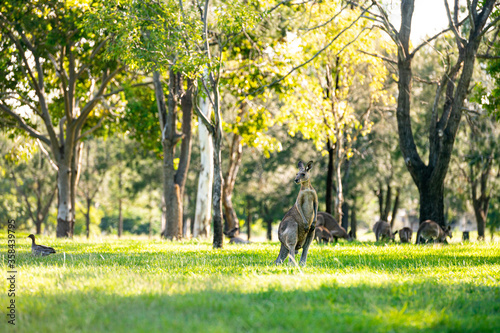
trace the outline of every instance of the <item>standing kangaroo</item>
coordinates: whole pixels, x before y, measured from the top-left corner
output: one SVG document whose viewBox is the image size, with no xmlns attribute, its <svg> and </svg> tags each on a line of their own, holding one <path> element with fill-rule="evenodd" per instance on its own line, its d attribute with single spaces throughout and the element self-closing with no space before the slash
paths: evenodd
<svg viewBox="0 0 500 333">
<path fill-rule="evenodd" d="M 312 168 L 313 161 L 308 162 L 306 168 L 301 160 L 298 164 L 299 171 L 296 176 L 294 182 L 301 185 L 300 191 L 293 207 L 286 213 L 279 226 L 278 235 L 281 245 L 280 251 L 275 263 L 280 265 L 288 255 L 290 263 L 295 263 L 295 255 L 298 250 L 303 248 L 300 260 L 300 265 L 306 264 L 308 250 L 311 242 L 314 236 L 317 217 L 318 203 L 318 199 L 315 189 L 311 186 L 309 170 Z"/>
<path fill-rule="evenodd" d="M 387 239 L 394 241 L 394 235 L 397 233 L 392 233 L 390 224 L 385 221 L 380 221 L 376 222 L 373 228 L 376 237 L 376 241 Z"/>
<path fill-rule="evenodd" d="M 420 224 L 417 235 L 416 245 L 422 243 L 422 238 L 426 240 L 434 239 L 434 243 L 439 242 L 446 242 L 446 236 L 452 238 L 451 229 L 450 225 L 444 229 L 439 225 L 435 222 L 430 220 L 426 220 Z"/>
<path fill-rule="evenodd" d="M 412 236 L 412 229 L 408 227 L 405 227 L 400 230 L 399 231 L 399 236 L 401 243 L 407 243 L 411 242 Z"/>
</svg>

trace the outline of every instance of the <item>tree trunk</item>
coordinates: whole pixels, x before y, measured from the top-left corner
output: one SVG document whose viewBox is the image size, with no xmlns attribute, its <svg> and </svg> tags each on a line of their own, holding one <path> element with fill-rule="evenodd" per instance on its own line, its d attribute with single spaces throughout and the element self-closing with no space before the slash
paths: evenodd
<svg viewBox="0 0 500 333">
<path fill-rule="evenodd" d="M 189 79 L 186 80 L 186 85 L 187 89 L 183 92 L 183 85 L 179 76 L 179 87 L 181 98 L 182 120 L 182 139 L 180 151 L 179 162 L 177 169 L 175 173 L 174 181 L 179 190 L 178 201 L 177 203 L 178 207 L 180 221 L 178 238 L 181 238 L 188 233 L 183 231 L 184 223 L 184 213 L 183 206 L 184 190 L 190 163 L 191 156 L 192 136 L 193 97 L 193 81 Z"/>
<path fill-rule="evenodd" d="M 246 209 L 247 213 L 246 223 L 247 229 L 247 237 L 248 241 L 250 241 L 251 235 L 251 225 L 252 221 L 251 210 L 251 202 L 249 198 L 247 198 L 247 205 Z"/>
<path fill-rule="evenodd" d="M 59 167 L 58 174 L 58 207 L 57 222 L 56 237 L 73 237 L 71 232 L 73 223 L 72 216 L 71 197 L 70 190 L 71 186 L 70 181 L 70 173 L 69 166 L 60 163 L 58 166 Z"/>
<path fill-rule="evenodd" d="M 85 214 L 86 222 L 86 235 L 87 239 L 89 239 L 90 231 L 90 214 L 91 204 L 91 200 L 92 199 L 88 198 L 86 200 L 87 205 L 87 209 Z"/>
<path fill-rule="evenodd" d="M 165 231 L 166 227 L 166 217 L 167 211 L 165 201 L 165 191 L 162 191 L 161 202 L 161 212 L 162 210 L 160 225 L 160 232 L 163 237 L 163 232 Z"/>
<path fill-rule="evenodd" d="M 396 194 L 393 208 L 392 212 L 391 221 L 391 230 L 394 226 L 395 221 L 397 214 L 397 212 L 399 207 L 400 189 L 398 188 L 396 192 Z"/>
<path fill-rule="evenodd" d="M 337 220 L 342 222 L 343 218 L 343 202 L 344 204 L 343 188 L 341 172 L 341 160 L 340 154 L 338 151 L 338 149 L 341 149 L 340 146 L 339 142 L 337 142 L 336 157 L 335 168 L 336 166 L 336 202 Z"/>
<path fill-rule="evenodd" d="M 327 143 L 328 153 L 328 166 L 326 182 L 326 189 L 325 202 L 326 206 L 325 211 L 330 214 L 332 214 L 333 208 L 332 210 L 333 194 L 333 183 L 334 167 L 333 163 L 334 159 L 334 150 L 330 140 L 329 139 Z"/>
<path fill-rule="evenodd" d="M 349 223 L 349 205 L 347 202 L 343 202 L 342 207 L 342 217 L 341 224 L 343 228 L 347 231 L 348 231 Z"/>
<path fill-rule="evenodd" d="M 356 234 L 357 230 L 357 224 L 356 209 L 354 205 L 353 206 L 351 210 L 351 228 L 349 232 L 352 239 L 356 239 L 357 238 Z"/>
<path fill-rule="evenodd" d="M 213 221 L 214 227 L 213 248 L 223 248 L 223 238 L 222 215 L 222 184 L 221 155 L 220 157 L 221 150 L 221 146 L 222 132 L 221 124 L 215 127 L 215 135 L 213 136 L 214 156 L 214 173 L 213 196 Z"/>
<path fill-rule="evenodd" d="M 232 194 L 234 187 L 236 178 L 241 161 L 242 152 L 241 137 L 239 134 L 234 133 L 230 149 L 229 160 L 229 165 L 228 170 L 224 177 L 223 192 L 222 198 L 224 210 L 225 217 L 227 224 L 227 231 L 231 230 L 235 228 L 239 228 L 239 223 L 238 218 L 232 204 Z M 238 234 L 236 232 L 235 236 Z"/>
<path fill-rule="evenodd" d="M 119 179 L 118 180 L 119 193 L 118 204 L 119 215 L 118 224 L 118 235 L 119 239 L 122 235 L 123 231 L 123 225 L 122 206 L 122 171 L 120 170 L 118 174 Z"/>
<path fill-rule="evenodd" d="M 270 219 L 266 221 L 267 227 L 267 239 L 268 241 L 272 241 L 272 219 L 271 221 Z"/>
<path fill-rule="evenodd" d="M 477 224 L 478 238 L 478 240 L 484 240 L 485 238 L 486 220 L 488 212 L 489 198 L 490 197 L 486 198 L 480 198 L 480 199 L 473 202 L 474 211 Z"/>
<path fill-rule="evenodd" d="M 420 196 L 420 207 L 419 211 L 420 217 L 420 223 L 421 223 L 427 220 L 432 220 L 439 224 L 440 226 L 445 227 L 444 209 L 444 182 L 433 182 L 429 179 L 427 180 L 422 180 L 418 187 Z"/>
<path fill-rule="evenodd" d="M 75 144 L 73 156 L 71 164 L 72 165 L 71 170 L 71 197 L 72 207 L 71 212 L 72 216 L 71 233 L 73 236 L 74 232 L 74 223 L 76 220 L 76 202 L 77 188 L 79 180 L 81 174 L 82 158 L 83 142 L 79 142 Z"/>
<path fill-rule="evenodd" d="M 168 110 L 165 101 L 163 88 L 161 81 L 159 72 L 153 73 L 153 79 L 155 87 L 155 94 L 159 116 L 163 150 L 163 186 L 166 209 L 166 226 L 163 235 L 168 239 L 180 239 L 182 236 L 182 225 L 183 209 L 182 204 L 181 189 L 179 185 L 175 183 L 176 172 L 174 167 L 175 147 L 178 141 L 183 137 L 176 132 L 176 117 L 177 97 L 180 87 L 180 76 L 171 69 L 169 72 L 169 83 Z"/>
<path fill-rule="evenodd" d="M 486 222 L 488 214 L 489 203 L 493 189 L 492 188 L 488 189 L 488 183 L 490 178 L 493 159 L 493 153 L 486 157 L 481 159 L 484 161 L 475 164 L 471 164 L 469 170 L 470 170 L 470 174 L 468 178 L 471 191 L 472 202 L 477 225 L 478 237 L 478 241 L 485 241 L 485 236 Z M 478 172 L 475 172 L 476 168 Z M 477 194 L 479 189 L 479 195 Z"/>
<path fill-rule="evenodd" d="M 385 201 L 385 207 L 383 213 L 383 218 L 382 220 L 387 222 L 388 220 L 390 210 L 392 206 L 392 188 L 390 184 L 387 184 L 387 189 Z"/>
<path fill-rule="evenodd" d="M 212 193 L 214 169 L 214 160 L 213 141 L 212 136 L 204 123 L 199 118 L 198 122 L 199 126 L 200 156 L 201 161 L 200 166 L 196 204 L 196 209 L 193 227 L 193 237 L 208 237 L 210 233 L 210 229 L 212 202 Z M 199 97 L 199 105 L 201 112 L 209 118 L 210 116 L 210 105 L 207 97 L 203 98 Z"/>
</svg>

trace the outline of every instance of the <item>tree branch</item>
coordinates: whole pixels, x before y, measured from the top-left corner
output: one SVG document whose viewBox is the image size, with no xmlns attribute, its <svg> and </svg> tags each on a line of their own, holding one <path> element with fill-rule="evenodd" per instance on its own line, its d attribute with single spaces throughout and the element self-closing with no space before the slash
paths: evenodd
<svg viewBox="0 0 500 333">
<path fill-rule="evenodd" d="M 455 24 L 452 19 L 450 9 L 447 0 L 444 0 L 444 2 L 448 19 L 450 27 L 456 38 L 459 49 L 462 49 L 464 46 L 466 42 L 466 40 L 460 36 L 460 35 Z"/>
<path fill-rule="evenodd" d="M 54 170 L 58 171 L 59 169 L 56 163 L 51 159 L 50 155 L 43 145 L 39 139 L 36 140 L 39 147 L 43 154 L 46 156 L 49 161 L 49 162 L 54 169 Z"/>
<path fill-rule="evenodd" d="M 381 55 L 376 54 L 367 52 L 362 50 L 358 50 L 358 52 L 378 58 L 382 59 L 383 60 L 392 64 L 397 65 L 397 61 L 391 59 L 387 57 L 385 57 Z"/>
<path fill-rule="evenodd" d="M 330 47 L 342 34 L 353 26 L 363 15 L 373 5 L 371 5 L 366 9 L 364 9 L 362 13 L 350 24 L 339 32 L 330 42 L 317 52 L 310 58 L 306 61 L 294 67 L 284 75 L 281 77 L 266 85 L 262 86 L 254 91 L 245 94 L 244 98 L 239 101 L 235 106 L 239 106 L 248 96 L 252 95 L 254 96 L 261 92 L 265 89 L 277 84 L 282 81 L 289 76 L 294 72 L 299 69 L 303 67 L 311 62 L 316 58 L 324 51 Z"/>
<path fill-rule="evenodd" d="M 307 32 L 320 28 L 328 24 L 336 18 L 347 8 L 348 4 L 347 4 L 343 6 L 338 13 L 337 13 L 332 17 L 328 20 L 323 23 L 311 28 L 304 29 L 300 29 L 300 30 L 304 30 Z"/>
<path fill-rule="evenodd" d="M 80 116 L 76 119 L 76 123 L 77 131 L 82 127 L 84 122 L 99 100 L 104 97 L 103 94 L 109 82 L 118 74 L 126 68 L 126 65 L 118 68 L 114 71 L 108 76 L 103 76 L 100 88 L 99 89 L 91 100 L 87 102 L 85 106 L 81 110 Z"/>
<path fill-rule="evenodd" d="M 78 137 L 75 141 L 76 142 L 77 142 L 82 139 L 86 137 L 102 126 L 102 124 L 104 117 L 101 117 L 96 125 L 92 127 L 92 128 L 86 131 Z"/>
<path fill-rule="evenodd" d="M 34 138 L 38 139 L 48 144 L 51 144 L 51 141 L 26 123 L 19 115 L 12 111 L 9 107 L 2 103 L 0 105 L 0 109 L 14 118 L 20 126 L 23 129 L 28 132 L 28 134 Z"/>
</svg>

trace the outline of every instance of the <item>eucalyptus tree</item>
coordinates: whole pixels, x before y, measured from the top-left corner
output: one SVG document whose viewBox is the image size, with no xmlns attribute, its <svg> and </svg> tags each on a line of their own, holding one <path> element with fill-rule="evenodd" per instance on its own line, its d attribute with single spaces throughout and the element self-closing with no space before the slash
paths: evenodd
<svg viewBox="0 0 500 333">
<path fill-rule="evenodd" d="M 194 105 L 192 94 L 195 89 L 197 94 L 206 98 L 213 109 L 213 116 L 206 116 L 196 104 L 196 110 L 200 120 L 212 135 L 214 150 L 214 182 L 212 195 L 214 231 L 214 248 L 222 247 L 222 221 L 221 198 L 222 182 L 220 153 L 222 136 L 222 121 L 220 107 L 219 83 L 223 49 L 231 36 L 240 31 L 253 22 L 253 17 L 242 1 L 213 3 L 207 0 L 203 4 L 179 1 L 148 1 L 141 3 L 130 1 L 110 2 L 95 11 L 92 21 L 97 29 L 104 29 L 116 35 L 116 42 L 111 52 L 134 68 L 153 73 L 163 149 L 164 167 L 164 188 L 166 205 L 169 209 L 166 236 L 170 238 L 180 238 L 182 221 L 182 192 L 189 163 L 191 110 Z M 183 134 L 177 132 L 176 123 L 177 101 L 180 97 L 183 116 Z M 174 149 L 182 138 L 181 155 L 177 172 L 174 167 Z M 168 103 L 165 101 L 161 77 L 168 77 Z"/>
<path fill-rule="evenodd" d="M 42 234 L 42 224 L 46 223 L 57 189 L 55 180 L 56 172 L 50 164 L 47 157 L 32 144 L 30 138 L 26 138 L 18 137 L 16 141 L 10 149 L 5 149 L 6 153 L 2 156 L 3 168 L 0 166 L 5 179 L 10 182 L 13 188 L 15 188 L 18 202 L 25 210 L 28 218 L 33 222 L 36 234 Z"/>
<path fill-rule="evenodd" d="M 495 27 L 500 18 L 490 16 L 497 1 L 492 0 L 468 2 L 467 15 L 464 20 L 459 21 L 459 1 L 455 0 L 453 13 L 449 7 L 448 2 L 444 1 L 450 27 L 446 30 L 452 31 L 455 41 L 454 59 L 451 52 L 444 56 L 443 62 L 446 66 L 438 82 L 434 99 L 429 105 L 430 120 L 428 129 L 429 147 L 429 155 L 427 164 L 423 159 L 417 148 L 412 127 L 412 107 L 411 103 L 413 75 L 412 61 L 419 50 L 433 40 L 439 37 L 442 33 L 433 36 L 419 45 L 411 48 L 410 37 L 415 0 L 402 0 L 401 5 L 401 25 L 399 30 L 390 22 L 388 14 L 377 1 L 372 2 L 377 6 L 378 12 L 370 14 L 372 19 L 381 24 L 383 29 L 393 41 L 397 51 L 398 85 L 397 114 L 399 144 L 407 168 L 419 190 L 420 198 L 420 222 L 430 219 L 444 226 L 444 184 L 456 136 L 463 113 L 464 103 L 468 94 L 478 49 L 485 34 Z"/>
<path fill-rule="evenodd" d="M 74 233 L 76 189 L 79 177 L 82 140 L 90 135 L 101 126 L 103 119 L 110 113 L 105 106 L 112 104 L 113 95 L 118 91 L 109 89 L 117 84 L 117 79 L 125 68 L 116 61 L 106 61 L 102 54 L 111 38 L 89 32 L 85 29 L 84 17 L 94 3 L 76 1 L 71 5 L 63 1 L 28 1 L 8 0 L 0 3 L 0 74 L 3 78 L 0 83 L 0 112 L 2 116 L 1 123 L 15 131 L 21 131 L 35 139 L 43 152 L 52 159 L 58 171 L 57 181 L 58 193 L 57 237 L 70 237 Z"/>
<path fill-rule="evenodd" d="M 282 104 L 278 121 L 287 125 L 289 134 L 293 136 L 300 132 L 304 137 L 313 141 L 316 149 L 328 156 L 329 165 L 326 177 L 326 211 L 333 212 L 341 220 L 345 189 L 343 185 L 349 176 L 349 161 L 356 153 L 354 143 L 360 138 L 370 132 L 372 124 L 370 117 L 371 112 L 380 105 L 391 104 L 391 99 L 386 89 L 385 82 L 387 71 L 382 61 L 365 53 L 378 47 L 379 34 L 372 24 L 362 19 L 368 9 L 354 8 L 342 1 L 329 1 L 316 4 L 308 9 L 295 30 L 289 31 L 283 42 L 269 51 L 273 58 L 280 59 L 281 65 L 279 69 L 285 73 L 284 80 L 288 85 L 288 89 L 279 93 Z M 335 211 L 331 208 L 335 177 Z"/>
<path fill-rule="evenodd" d="M 82 168 L 81 177 L 78 188 L 79 188 L 79 196 L 84 198 L 85 209 L 84 213 L 85 217 L 86 233 L 86 237 L 89 238 L 90 234 L 90 216 L 92 207 L 97 194 L 98 194 L 107 172 L 110 167 L 108 157 L 108 150 L 101 139 L 87 141 L 82 154 Z"/>
<path fill-rule="evenodd" d="M 500 163 L 500 126 L 494 121 L 493 116 L 467 114 L 468 129 L 463 131 L 462 140 L 467 143 L 458 148 L 461 156 L 458 162 L 461 171 L 468 184 L 469 190 L 470 191 L 468 197 L 472 204 L 477 225 L 478 237 L 479 240 L 484 240 L 490 202 L 495 193 L 500 176 L 499 161 Z"/>
</svg>

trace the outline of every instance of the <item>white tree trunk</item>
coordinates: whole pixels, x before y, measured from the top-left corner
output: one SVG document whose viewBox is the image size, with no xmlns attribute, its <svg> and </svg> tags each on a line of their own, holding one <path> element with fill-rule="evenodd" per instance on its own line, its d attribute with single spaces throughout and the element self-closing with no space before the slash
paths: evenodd
<svg viewBox="0 0 500 333">
<path fill-rule="evenodd" d="M 69 166 L 59 163 L 58 180 L 58 199 L 57 230 L 57 237 L 70 237 L 72 236 L 71 232 L 73 220 L 72 217 L 72 209 L 70 176 L 69 172 Z"/>
<path fill-rule="evenodd" d="M 214 167 L 213 162 L 213 149 L 212 136 L 200 118 L 199 120 L 199 136 L 200 146 L 201 168 L 199 178 L 194 225 L 193 234 L 194 237 L 208 237 L 210 232 L 211 213 L 212 201 L 213 171 Z M 200 97 L 199 104 L 201 112 L 210 118 L 210 108 L 208 99 Z"/>
<path fill-rule="evenodd" d="M 161 218 L 161 227 L 160 231 L 162 236 L 164 235 L 166 228 L 166 220 L 167 216 L 166 215 L 167 213 L 165 199 L 164 191 L 162 191 L 161 206 L 162 213 Z"/>
</svg>

